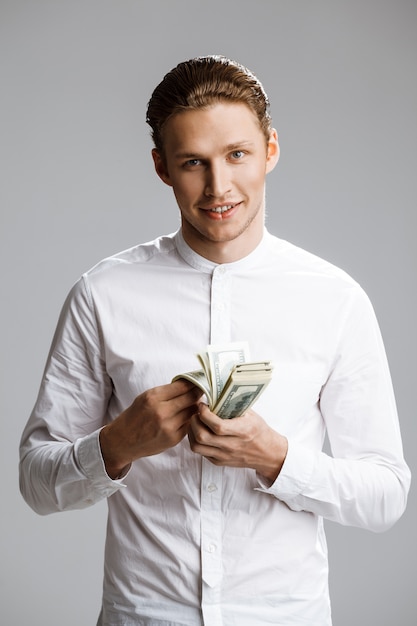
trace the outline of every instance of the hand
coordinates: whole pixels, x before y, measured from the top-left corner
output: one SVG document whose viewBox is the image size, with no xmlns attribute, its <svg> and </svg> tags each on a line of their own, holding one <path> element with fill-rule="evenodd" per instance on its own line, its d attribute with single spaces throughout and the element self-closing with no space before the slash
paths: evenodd
<svg viewBox="0 0 417 626">
<path fill-rule="evenodd" d="M 188 381 L 181 379 L 173 383 L 153 388 L 137 396 L 133 403 L 110 424 L 104 427 L 100 433 L 100 445 L 107 472 L 111 478 L 115 479 L 125 473 L 132 461 L 142 457 L 154 455 L 178 444 L 187 433 L 191 416 L 198 410 L 197 403 L 203 393 Z"/>
<path fill-rule="evenodd" d="M 199 407 L 199 412 L 192 417 L 188 434 L 192 451 L 205 457 L 215 465 L 237 467 L 246 467 L 254 469 L 272 484 L 278 476 L 286 456 L 288 447 L 287 439 L 269 427 L 262 417 L 250 409 L 243 416 L 230 419 L 222 419 L 210 411 L 206 405 L 201 403 Z"/>
</svg>

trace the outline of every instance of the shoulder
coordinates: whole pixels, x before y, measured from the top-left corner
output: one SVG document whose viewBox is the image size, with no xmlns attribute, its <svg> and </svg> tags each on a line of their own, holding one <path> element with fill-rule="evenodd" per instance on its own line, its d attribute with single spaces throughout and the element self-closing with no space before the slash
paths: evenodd
<svg viewBox="0 0 417 626">
<path fill-rule="evenodd" d="M 312 280 L 325 280 L 354 288 L 360 288 L 360 286 L 354 278 L 344 270 L 321 257 L 298 246 L 268 233 L 268 242 L 270 253 L 270 258 L 274 260 L 275 265 L 283 272 L 295 276 L 297 275 Z"/>
<path fill-rule="evenodd" d="M 140 266 L 160 260 L 162 263 L 164 258 L 168 257 L 176 250 L 174 234 L 169 234 L 145 243 L 142 243 L 113 255 L 102 260 L 85 273 L 84 277 L 91 279 L 98 277 L 102 274 L 110 274 L 115 271 L 126 269 L 130 266 Z"/>
<path fill-rule="evenodd" d="M 145 243 L 140 244 L 104 259 L 83 274 L 81 280 L 92 289 L 104 287 L 108 290 L 112 286 L 117 287 L 119 282 L 129 283 L 133 282 L 144 276 L 150 275 L 154 269 L 169 266 L 175 266 L 178 262 L 177 248 L 175 242 L 175 234 L 169 234 Z"/>
<path fill-rule="evenodd" d="M 103 259 L 81 275 L 71 289 L 66 302 L 67 306 L 73 304 L 79 307 L 92 308 L 98 294 L 110 297 L 119 293 L 120 291 L 127 292 L 139 285 L 142 278 L 148 276 L 147 282 L 149 282 L 148 274 L 152 275 L 152 268 L 161 268 L 178 263 L 178 256 L 175 241 L 175 234 L 169 234 L 145 243 L 140 244 Z"/>
<path fill-rule="evenodd" d="M 354 314 L 360 316 L 369 315 L 374 316 L 373 306 L 367 294 L 359 282 L 343 269 L 317 255 L 291 243 L 271 235 L 268 242 L 269 248 L 269 261 L 271 265 L 275 284 L 283 289 L 288 296 L 302 301 L 309 310 L 319 308 L 341 318 Z"/>
</svg>

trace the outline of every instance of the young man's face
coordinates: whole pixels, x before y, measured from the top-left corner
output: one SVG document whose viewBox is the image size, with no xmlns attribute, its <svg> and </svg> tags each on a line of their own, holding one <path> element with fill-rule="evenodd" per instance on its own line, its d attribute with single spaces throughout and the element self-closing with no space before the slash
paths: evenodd
<svg viewBox="0 0 417 626">
<path fill-rule="evenodd" d="M 231 262 L 249 254 L 257 245 L 262 237 L 264 223 L 265 175 L 273 169 L 278 159 L 279 151 L 276 132 L 272 130 L 268 144 L 256 117 L 245 104 L 221 102 L 206 109 L 190 110 L 173 116 L 167 123 L 164 130 L 164 158 L 154 149 L 153 156 L 157 173 L 166 184 L 172 186 L 181 214 L 183 235 L 186 241 L 197 253 L 218 263 Z"/>
</svg>

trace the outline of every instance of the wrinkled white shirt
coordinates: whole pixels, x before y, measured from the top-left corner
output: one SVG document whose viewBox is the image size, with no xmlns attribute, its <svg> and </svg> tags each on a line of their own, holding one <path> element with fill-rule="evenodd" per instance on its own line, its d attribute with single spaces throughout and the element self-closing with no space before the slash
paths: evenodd
<svg viewBox="0 0 417 626">
<path fill-rule="evenodd" d="M 326 626 L 332 624 L 328 591 L 328 561 L 322 518 L 377 531 L 388 529 L 404 511 L 411 476 L 404 460 L 393 392 L 381 336 L 369 300 L 357 283 L 336 267 L 266 232 L 260 245 L 244 259 L 219 266 L 192 252 L 178 232 L 104 260 L 83 276 L 72 289 L 59 320 L 36 405 L 23 434 L 21 448 L 21 489 L 27 502 L 40 514 L 89 506 L 108 497 L 109 517 L 106 545 L 103 604 L 99 626 L 165 625 L 252 626 L 264 624 Z M 106 475 L 98 440 L 99 430 L 122 411 L 144 390 L 169 382 L 177 374 L 199 368 L 196 354 L 208 344 L 248 340 L 253 360 L 271 360 L 274 365 L 273 380 L 254 408 L 271 426 L 289 439 L 288 455 L 276 482 L 269 487 L 254 470 L 217 467 L 190 450 L 187 438 L 171 450 L 134 462 L 126 478 L 114 481 Z M 321 451 L 327 427 L 333 457 Z"/>
</svg>

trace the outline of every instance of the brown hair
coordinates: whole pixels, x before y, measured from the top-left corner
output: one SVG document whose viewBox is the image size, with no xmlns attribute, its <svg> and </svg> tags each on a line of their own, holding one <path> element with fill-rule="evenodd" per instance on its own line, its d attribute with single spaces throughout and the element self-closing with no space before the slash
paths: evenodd
<svg viewBox="0 0 417 626">
<path fill-rule="evenodd" d="M 146 121 L 152 128 L 152 138 L 158 151 L 163 155 L 163 130 L 166 123 L 172 116 L 188 109 L 206 108 L 220 101 L 240 102 L 246 104 L 256 116 L 267 142 L 269 138 L 271 127 L 271 118 L 269 112 L 269 101 L 261 83 L 251 71 L 242 65 L 223 56 L 214 55 L 194 58 L 179 64 L 167 74 L 153 92 L 148 104 Z"/>
</svg>

